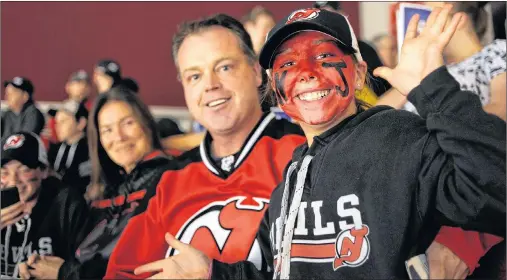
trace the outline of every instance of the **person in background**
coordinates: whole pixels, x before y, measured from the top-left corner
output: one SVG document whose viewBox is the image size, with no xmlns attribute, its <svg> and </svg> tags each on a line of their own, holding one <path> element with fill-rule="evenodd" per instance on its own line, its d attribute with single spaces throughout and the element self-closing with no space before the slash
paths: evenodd
<svg viewBox="0 0 507 280">
<path fill-rule="evenodd" d="M 68 100 L 57 110 L 50 110 L 48 113 L 54 117 L 57 137 L 62 142 L 50 145 L 48 152 L 48 157 L 50 166 L 60 177 L 63 183 L 68 186 L 76 189 L 83 194 L 90 182 L 91 170 L 91 166 L 86 135 L 86 131 L 88 115 L 88 111 L 83 100 L 81 103 L 77 103 L 73 100 Z"/>
<path fill-rule="evenodd" d="M 169 231 L 185 242 L 190 243 L 203 250 L 208 256 L 227 262 L 233 262 L 249 259 L 260 269 L 267 269 L 267 264 L 263 262 L 255 230 L 268 206 L 271 193 L 281 178 L 282 173 L 294 149 L 304 141 L 299 128 L 285 120 L 276 120 L 274 113 L 262 112 L 258 89 L 262 82 L 260 69 L 249 35 L 239 21 L 227 15 L 219 14 L 181 24 L 173 38 L 172 53 L 179 79 L 183 86 L 186 103 L 193 118 L 206 128 L 206 134 L 200 145 L 177 158 L 180 164 L 178 170 L 166 171 L 157 187 L 157 194 L 152 199 L 146 212 L 133 218 L 129 223 L 110 258 L 105 279 L 145 278 L 149 275 L 135 275 L 134 270 L 137 266 L 177 254 L 173 247 L 169 249 L 163 235 Z"/>
<path fill-rule="evenodd" d="M 90 94 L 91 90 L 91 82 L 88 73 L 82 69 L 75 72 L 70 75 L 69 79 L 65 85 L 65 91 L 68 95 L 68 99 L 64 101 L 73 101 L 78 104 L 84 103 L 88 111 L 91 107 L 91 103 L 89 99 Z"/>
<path fill-rule="evenodd" d="M 155 193 L 155 189 L 162 175 L 166 170 L 174 168 L 172 157 L 168 156 L 163 153 L 156 124 L 146 105 L 142 103 L 138 96 L 122 87 L 115 87 L 99 96 L 95 102 L 89 117 L 88 134 L 90 157 L 92 164 L 92 182 L 87 191 L 87 196 L 91 201 L 90 219 L 86 222 L 86 227 L 91 229 L 77 249 L 73 258 L 58 262 L 53 266 L 42 267 L 36 272 L 42 274 L 46 271 L 58 271 L 58 279 L 101 279 L 104 275 L 109 257 L 121 233 L 131 218 L 145 210 L 149 200 Z"/>
<path fill-rule="evenodd" d="M 506 66 L 506 58 L 507 48 L 505 39 L 498 39 L 485 46 L 481 45 L 481 37 L 486 31 L 486 12 L 480 2 L 456 2 L 452 13 L 463 12 L 466 14 L 466 19 L 453 36 L 444 51 L 447 67 L 452 76 L 459 82 L 461 89 L 472 91 L 479 97 L 484 110 L 489 113 L 493 114 L 504 120 L 507 120 L 506 85 L 507 81 Z M 404 96 L 393 92 L 391 101 L 383 103 L 396 108 L 403 108 L 409 111 L 417 113 L 413 105 Z M 440 7 L 447 2 L 424 2 L 431 7 Z"/>
<path fill-rule="evenodd" d="M 66 103 L 69 102 L 73 102 L 78 106 L 82 101 L 88 111 L 91 107 L 91 100 L 89 100 L 89 96 L 91 91 L 91 82 L 89 76 L 85 70 L 78 70 L 70 75 L 68 80 L 65 85 L 65 91 L 69 97 L 62 102 Z M 41 135 L 41 137 L 49 151 L 50 146 L 58 143 L 64 140 L 58 139 L 56 129 L 56 125 L 54 117 L 56 111 L 51 108 L 48 112 L 49 117 L 47 120 L 46 126 Z"/>
<path fill-rule="evenodd" d="M 243 16 L 242 21 L 244 26 L 251 38 L 253 45 L 255 53 L 259 54 L 261 50 L 265 40 L 266 36 L 270 30 L 274 27 L 276 22 L 273 14 L 268 10 L 264 7 L 260 6 L 256 6 L 247 13 L 247 14 Z"/>
<path fill-rule="evenodd" d="M 59 179 L 47 175 L 48 162 L 45 149 L 39 137 L 33 133 L 21 132 L 15 132 L 4 139 L 1 144 L 2 155 L 1 160 L 1 197 L 9 190 L 17 189 L 17 195 L 11 206 L 3 205 L 0 211 L 1 245 L 0 274 L 14 279 L 30 273 L 35 277 L 43 279 L 53 279 L 57 276 L 53 274 L 41 274 L 35 271 L 46 263 L 59 259 L 65 259 L 72 258 L 77 247 L 84 236 L 84 225 L 89 213 L 87 204 L 82 195 L 71 188 L 65 187 Z M 31 269 L 21 263 L 28 262 Z M 42 258 L 31 256 L 34 252 Z"/>
<path fill-rule="evenodd" d="M 121 84 L 122 80 L 121 69 L 120 65 L 116 61 L 108 59 L 103 60 L 99 61 L 94 69 L 93 76 L 93 82 L 96 87 L 97 91 L 99 94 L 103 93 L 116 86 Z"/>
<path fill-rule="evenodd" d="M 393 37 L 386 33 L 385 34 L 381 34 L 374 37 L 371 41 L 377 52 L 383 64 L 388 67 L 394 68 L 397 63 L 397 51 L 395 42 Z"/>
<path fill-rule="evenodd" d="M 23 77 L 14 77 L 12 80 L 4 82 L 4 94 L 6 102 L 8 106 L 8 110 L 3 113 L 1 119 L 1 136 L 3 137 L 17 131 L 32 132 L 39 136 L 45 125 L 45 117 L 35 105 L 33 99 L 34 87 L 31 81 Z"/>
</svg>

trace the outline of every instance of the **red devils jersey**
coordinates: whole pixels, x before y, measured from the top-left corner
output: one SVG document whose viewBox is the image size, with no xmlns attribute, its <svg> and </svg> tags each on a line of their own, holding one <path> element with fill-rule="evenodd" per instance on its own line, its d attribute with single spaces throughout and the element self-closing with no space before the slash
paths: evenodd
<svg viewBox="0 0 507 280">
<path fill-rule="evenodd" d="M 211 139 L 209 133 L 200 146 L 180 156 L 182 166 L 177 170 L 165 171 L 157 188 L 157 193 L 150 201 L 146 211 L 130 220 L 110 258 L 105 278 L 134 278 L 133 270 L 138 266 L 178 254 L 176 250 L 168 246 L 163 237 L 167 231 L 180 240 L 199 249 L 212 258 L 225 262 L 232 263 L 243 260 L 248 260 L 255 264 L 258 269 L 267 269 L 267 264 L 263 260 L 259 243 L 256 239 L 257 229 L 267 208 L 272 191 L 282 178 L 283 170 L 291 158 L 294 149 L 305 141 L 298 127 L 284 120 L 276 120 L 274 114 L 270 113 L 263 116 L 251 133 L 238 154 L 222 159 L 221 163 L 211 157 L 209 150 Z M 138 275 L 144 279 L 149 275 Z"/>
</svg>

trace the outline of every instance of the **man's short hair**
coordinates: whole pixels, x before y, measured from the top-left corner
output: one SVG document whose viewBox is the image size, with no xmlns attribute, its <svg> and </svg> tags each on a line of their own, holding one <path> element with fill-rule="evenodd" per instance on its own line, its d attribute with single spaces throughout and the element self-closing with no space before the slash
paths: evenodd
<svg viewBox="0 0 507 280">
<path fill-rule="evenodd" d="M 212 27 L 222 27 L 227 29 L 234 33 L 239 38 L 240 46 L 244 53 L 253 64 L 257 60 L 251 39 L 248 33 L 240 22 L 231 16 L 224 14 L 217 14 L 212 16 L 192 21 L 187 21 L 178 26 L 178 29 L 172 40 L 172 54 L 176 67 L 178 67 L 177 60 L 177 54 L 183 42 L 187 37 L 201 32 Z"/>
</svg>

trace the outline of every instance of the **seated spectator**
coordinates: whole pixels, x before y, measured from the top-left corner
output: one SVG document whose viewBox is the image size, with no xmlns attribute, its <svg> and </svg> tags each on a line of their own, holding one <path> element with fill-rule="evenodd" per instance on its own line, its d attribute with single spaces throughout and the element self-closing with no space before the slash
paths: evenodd
<svg viewBox="0 0 507 280">
<path fill-rule="evenodd" d="M 91 105 L 90 99 L 88 99 L 91 89 L 91 85 L 89 77 L 85 70 L 80 70 L 75 72 L 70 75 L 69 79 L 65 85 L 65 90 L 68 95 L 68 99 L 63 102 L 71 101 L 77 104 L 84 102 L 86 109 L 89 110 Z M 55 144 L 60 142 L 61 140 L 58 139 L 55 124 L 54 116 L 56 112 L 49 110 L 52 112 L 48 112 L 50 116 L 47 120 L 46 126 L 41 135 L 41 137 L 47 148 L 49 149 L 50 145 Z"/>
<path fill-rule="evenodd" d="M 104 276 L 110 254 L 129 219 L 145 210 L 149 200 L 155 193 L 155 188 L 163 172 L 172 167 L 173 161 L 163 153 L 159 138 L 156 124 L 146 105 L 134 94 L 119 86 L 106 92 L 98 97 L 90 114 L 88 132 L 90 155 L 92 166 L 92 183 L 88 190 L 88 197 L 92 199 L 91 217 L 85 225 L 93 228 L 81 244 L 72 259 L 67 259 L 44 268 L 45 271 L 58 271 L 58 279 L 98 279 Z"/>
<path fill-rule="evenodd" d="M 94 70 L 93 77 L 93 82 L 96 87 L 99 94 L 101 94 L 107 91 L 113 87 L 118 85 L 122 82 L 121 72 L 121 68 L 119 64 L 115 61 L 108 59 L 103 60 L 99 61 Z"/>
<path fill-rule="evenodd" d="M 39 274 L 35 271 L 19 265 L 28 260 L 30 266 L 35 270 L 46 262 L 53 260 L 52 255 L 61 259 L 66 259 L 73 256 L 76 249 L 83 237 L 82 225 L 84 224 L 88 212 L 87 204 L 81 195 L 70 188 L 64 188 L 60 180 L 45 175 L 48 165 L 46 152 L 38 136 L 32 133 L 20 132 L 6 137 L 2 144 L 1 175 L 1 184 L 2 196 L 9 190 L 17 189 L 17 195 L 12 199 L 13 205 L 3 205 L 0 213 L 1 221 L 0 226 L 1 230 L 2 256 L 0 262 L 0 273 L 4 276 L 15 278 L 22 276 L 26 277 L 30 276 L 47 279 L 56 278 L 56 275 Z M 29 257 L 34 252 L 41 256 L 45 256 L 44 262 L 39 258 Z"/>
<path fill-rule="evenodd" d="M 388 67 L 394 67 L 397 63 L 397 53 L 395 41 L 393 37 L 388 34 L 381 34 L 376 36 L 371 40 L 383 64 Z"/>
<path fill-rule="evenodd" d="M 48 157 L 51 168 L 60 176 L 63 183 L 67 186 L 78 189 L 83 195 L 90 182 L 91 166 L 89 156 L 87 139 L 85 134 L 86 130 L 88 115 L 88 111 L 83 103 L 77 103 L 73 100 L 69 100 L 57 111 L 52 110 L 48 113 L 53 116 L 56 121 L 56 131 L 58 138 L 61 142 L 57 144 L 51 144 L 48 153 Z"/>
<path fill-rule="evenodd" d="M 173 38 L 173 57 L 184 91 L 185 99 L 191 116 L 206 128 L 206 134 L 200 145 L 178 157 L 179 169 L 164 174 L 146 212 L 131 219 L 117 244 L 108 264 L 107 279 L 144 278 L 150 275 L 134 275 L 134 270 L 137 266 L 178 254 L 174 247 L 169 249 L 164 239 L 165 232 L 169 232 L 184 242 L 192 244 L 213 258 L 226 262 L 234 262 L 247 259 L 253 261 L 259 269 L 267 269 L 266 263 L 262 261 L 261 251 L 255 230 L 268 206 L 270 195 L 281 178 L 284 169 L 295 148 L 304 141 L 297 126 L 285 120 L 277 120 L 274 114 L 261 111 L 258 88 L 261 83 L 260 69 L 249 37 L 241 23 L 228 15 L 220 14 L 201 19 L 182 23 Z M 215 72 L 208 69 L 220 69 Z M 153 278 L 164 278 L 159 275 Z"/>
<path fill-rule="evenodd" d="M 274 27 L 276 22 L 273 14 L 268 10 L 264 7 L 260 6 L 256 6 L 251 10 L 243 17 L 242 22 L 246 30 L 251 38 L 255 53 L 258 55 L 261 50 L 267 35 L 270 30 Z"/>
<path fill-rule="evenodd" d="M 68 81 L 65 86 L 65 90 L 68 95 L 68 100 L 71 100 L 79 104 L 79 103 L 84 102 L 86 109 L 90 109 L 91 105 L 88 99 L 91 89 L 91 82 L 88 73 L 84 70 L 79 70 L 71 74 Z"/>
<path fill-rule="evenodd" d="M 10 135 L 17 131 L 32 132 L 39 135 L 44 127 L 45 120 L 43 115 L 35 105 L 33 99 L 34 87 L 31 81 L 22 77 L 16 77 L 9 81 L 5 81 L 4 84 L 6 102 L 9 108 L 2 116 L 1 121 L 1 136 Z"/>
</svg>

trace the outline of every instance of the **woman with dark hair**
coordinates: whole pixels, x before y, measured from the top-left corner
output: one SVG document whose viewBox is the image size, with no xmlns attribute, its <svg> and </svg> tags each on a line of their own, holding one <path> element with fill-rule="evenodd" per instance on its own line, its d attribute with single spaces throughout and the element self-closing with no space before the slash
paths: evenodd
<svg viewBox="0 0 507 280">
<path fill-rule="evenodd" d="M 55 267 L 49 264 L 42 269 L 58 271 L 58 279 L 80 279 L 89 278 L 98 279 L 104 276 L 109 257 L 119 237 L 130 218 L 142 212 L 146 209 L 149 200 L 155 193 L 155 188 L 164 172 L 172 167 L 174 162 L 171 157 L 163 153 L 156 124 L 147 106 L 133 93 L 122 87 L 116 87 L 99 96 L 94 105 L 89 117 L 88 134 L 88 142 L 92 167 L 92 173 L 91 184 L 87 191 L 87 198 L 91 200 L 92 212 L 85 228 L 91 231 L 78 248 L 74 259 L 66 260 L 60 267 Z"/>
</svg>

